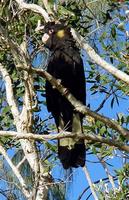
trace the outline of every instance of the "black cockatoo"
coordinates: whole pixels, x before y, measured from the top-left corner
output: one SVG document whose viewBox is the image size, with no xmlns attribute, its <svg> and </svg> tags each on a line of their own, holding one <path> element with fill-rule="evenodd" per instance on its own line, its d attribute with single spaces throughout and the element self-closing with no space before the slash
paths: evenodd
<svg viewBox="0 0 129 200">
<path fill-rule="evenodd" d="M 47 65 L 47 70 L 51 75 L 60 80 L 62 85 L 66 88 L 73 94 L 75 98 L 85 104 L 86 99 L 85 84 L 85 78 L 84 74 L 83 63 L 79 51 L 68 27 L 63 24 L 57 24 L 53 22 L 49 22 L 44 28 L 45 32 L 42 39 L 44 43 L 51 53 L 49 60 L 48 67 Z M 82 124 L 83 114 L 76 112 L 74 108 L 67 99 L 58 92 L 57 89 L 53 88 L 51 84 L 46 80 L 46 98 L 47 108 L 49 112 L 51 112 L 55 120 L 56 125 L 59 133 L 62 130 L 67 131 L 78 134 L 82 133 Z M 69 138 L 66 138 L 58 140 L 58 156 L 61 161 L 64 168 L 65 169 L 82 166 L 83 167 L 85 163 L 85 147 L 84 140 L 81 140 Z"/>
</svg>

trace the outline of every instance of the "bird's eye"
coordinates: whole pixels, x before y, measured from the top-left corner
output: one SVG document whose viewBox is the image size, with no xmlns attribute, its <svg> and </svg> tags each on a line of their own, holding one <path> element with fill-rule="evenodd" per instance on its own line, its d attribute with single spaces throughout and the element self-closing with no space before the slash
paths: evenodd
<svg viewBox="0 0 129 200">
<path fill-rule="evenodd" d="M 49 35 L 50 34 L 54 33 L 54 29 L 50 29 L 49 31 Z"/>
</svg>

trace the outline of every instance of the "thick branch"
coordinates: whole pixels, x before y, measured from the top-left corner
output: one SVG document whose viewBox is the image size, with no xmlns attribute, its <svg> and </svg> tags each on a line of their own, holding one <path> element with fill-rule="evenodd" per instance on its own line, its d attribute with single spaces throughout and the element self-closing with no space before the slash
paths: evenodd
<svg viewBox="0 0 129 200">
<path fill-rule="evenodd" d="M 36 73 L 40 75 L 41 76 L 45 77 L 63 96 L 65 96 L 68 101 L 74 106 L 75 110 L 82 113 L 86 115 L 88 115 L 96 119 L 101 121 L 105 124 L 109 126 L 111 128 L 117 131 L 126 138 L 129 139 L 129 131 L 123 128 L 116 122 L 107 117 L 106 117 L 95 112 L 90 110 L 90 109 L 85 106 L 79 101 L 70 93 L 69 92 L 67 88 L 64 88 L 62 84 L 53 77 L 47 72 L 41 69 L 34 69 L 33 67 L 32 72 L 35 73 Z"/>
<path fill-rule="evenodd" d="M 14 173 L 18 179 L 21 185 L 21 189 L 23 193 L 26 197 L 28 200 L 30 196 L 30 195 L 27 189 L 27 187 L 24 181 L 24 180 L 19 172 L 17 168 L 12 162 L 6 152 L 4 148 L 0 145 L 0 152 L 6 160 Z"/>
<path fill-rule="evenodd" d="M 71 32 L 73 36 L 74 39 L 79 43 L 80 47 L 84 49 L 84 51 L 85 49 L 87 53 L 91 59 L 92 60 L 97 64 L 106 70 L 118 79 L 119 79 L 128 84 L 129 84 L 129 75 L 128 75 L 120 70 L 119 70 L 113 66 L 114 65 L 108 63 L 98 55 L 90 45 L 85 42 L 85 39 L 76 32 L 75 31 L 72 27 L 71 29 Z"/>
<path fill-rule="evenodd" d="M 91 144 L 91 141 L 95 143 L 98 142 L 108 144 L 109 146 L 113 146 L 123 151 L 129 152 L 129 146 L 127 145 L 125 145 L 119 141 L 118 141 L 111 139 L 107 139 L 100 136 L 98 136 L 94 134 L 81 134 L 75 135 L 77 134 L 73 134 L 70 132 L 66 132 L 66 131 L 59 134 L 50 134 L 46 135 L 40 134 L 41 135 L 30 133 L 25 134 L 21 132 L 9 131 L 0 131 L 0 136 L 9 137 L 13 137 L 15 139 L 22 139 L 35 140 L 44 141 L 60 139 L 65 138 L 73 138 L 84 139 L 90 141 Z"/>
<path fill-rule="evenodd" d="M 43 19 L 44 18 L 46 22 L 50 21 L 50 18 L 48 14 L 41 6 L 34 4 L 30 4 L 26 3 L 22 0 L 15 0 L 18 4 L 20 9 L 23 10 L 30 10 L 41 15 L 42 17 L 43 15 Z"/>
<path fill-rule="evenodd" d="M 0 71 L 2 75 L 4 80 L 5 80 L 5 84 L 6 90 L 7 101 L 9 105 L 14 118 L 15 124 L 17 128 L 17 129 L 20 133 L 21 131 L 24 132 L 24 135 L 28 133 L 27 132 L 26 130 L 30 123 L 29 116 L 28 118 L 29 112 L 28 107 L 23 106 L 23 109 L 21 115 L 19 112 L 15 101 L 12 84 L 12 80 L 11 80 L 10 76 L 5 68 L 0 64 Z M 38 158 L 36 148 L 34 144 L 34 142 L 31 142 L 27 140 L 20 140 L 21 144 L 23 148 L 24 154 L 25 152 L 25 157 L 26 157 L 32 169 L 35 173 L 35 177 L 37 181 L 40 178 L 38 177 L 39 167 Z M 28 102 L 27 99 L 26 102 Z"/>
<path fill-rule="evenodd" d="M 13 89 L 12 82 L 11 78 L 7 70 L 6 71 L 6 67 L 5 69 L 1 63 L 0 64 L 0 71 L 2 75 L 5 82 L 6 91 L 7 101 L 10 107 L 12 114 L 14 118 L 15 122 L 18 121 L 19 117 L 19 113 L 18 108 L 15 101 Z"/>
</svg>

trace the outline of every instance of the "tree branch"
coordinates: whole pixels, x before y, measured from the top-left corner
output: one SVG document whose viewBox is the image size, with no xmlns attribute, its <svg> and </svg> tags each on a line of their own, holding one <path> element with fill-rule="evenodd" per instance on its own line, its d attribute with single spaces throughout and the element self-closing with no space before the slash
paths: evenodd
<svg viewBox="0 0 129 200">
<path fill-rule="evenodd" d="M 29 199 L 29 198 L 31 194 L 28 192 L 27 187 L 24 181 L 24 180 L 19 172 L 17 168 L 12 162 L 6 152 L 4 148 L 0 145 L 0 152 L 6 160 L 11 168 L 13 172 L 18 179 L 21 185 L 21 189 L 26 198 Z"/>
<path fill-rule="evenodd" d="M 91 59 L 93 61 L 100 66 L 106 70 L 118 79 L 122 80 L 125 83 L 129 84 L 129 75 L 128 75 L 120 70 L 119 70 L 111 64 L 108 63 L 98 55 L 95 51 L 90 45 L 86 43 L 84 38 L 80 35 L 72 28 L 71 27 L 71 32 L 72 34 L 74 39 L 79 43 L 80 47 L 84 49 L 87 53 L 88 55 Z"/>
<path fill-rule="evenodd" d="M 6 69 L 0 63 L 0 70 L 5 81 L 6 91 L 7 101 L 9 105 L 14 118 L 15 124 L 19 132 L 23 131 L 25 135 L 25 131 L 27 133 L 24 120 L 26 119 L 28 115 L 24 112 L 20 113 L 23 115 L 20 115 L 20 114 L 17 107 L 14 97 L 13 89 L 12 86 L 12 82 L 10 77 Z M 28 159 L 29 163 L 36 174 L 36 172 L 39 171 L 38 163 L 37 159 L 36 161 L 36 156 L 33 156 L 34 159 L 32 159 L 32 155 L 34 153 L 34 149 L 35 149 L 31 143 L 28 141 L 24 141 L 20 140 L 21 144 L 24 148 L 23 147 L 24 152 L 32 152 L 30 153 L 25 153 L 26 157 L 28 156 Z M 28 113 L 28 108 L 26 108 L 26 112 Z M 36 150 L 35 150 L 35 154 L 37 155 Z M 27 115 L 25 119 L 25 114 Z M 25 109 L 24 110 L 25 112 Z M 27 121 L 28 123 L 28 120 Z"/>
<path fill-rule="evenodd" d="M 103 137 L 95 135 L 96 134 L 84 134 L 86 133 L 80 134 L 73 134 L 70 132 L 62 131 L 62 133 L 52 134 L 42 135 L 44 134 L 37 134 L 29 133 L 25 134 L 21 132 L 9 131 L 0 131 L 0 136 L 8 137 L 12 137 L 17 140 L 18 139 L 22 139 L 35 140 L 44 141 L 60 139 L 65 138 L 74 138 L 83 139 L 89 141 L 90 144 L 92 140 L 93 143 L 97 143 L 96 142 L 108 144 L 109 146 L 113 146 L 123 151 L 129 152 L 129 147 L 128 145 L 124 145 L 124 143 L 120 143 L 120 141 L 118 141 L 111 139 L 107 139 Z"/>
<path fill-rule="evenodd" d="M 101 158 L 98 154 L 97 156 L 105 171 L 109 180 L 109 182 L 110 182 L 112 187 L 115 193 L 115 189 L 116 189 L 113 177 L 108 169 L 107 165 L 103 158 Z"/>
<path fill-rule="evenodd" d="M 83 114 L 88 115 L 96 119 L 101 121 L 108 126 L 113 129 L 120 133 L 123 136 L 129 140 L 129 131 L 121 127 L 118 123 L 114 121 L 109 118 L 95 112 L 90 110 L 90 109 L 85 106 L 79 101 L 69 92 L 67 88 L 63 87 L 64 86 L 51 75 L 47 72 L 41 69 L 32 68 L 32 72 L 35 74 L 36 73 L 41 76 L 47 79 L 51 84 L 53 86 L 64 96 L 65 96 L 68 101 L 74 106 L 75 110 Z"/>
<path fill-rule="evenodd" d="M 41 15 L 42 17 L 43 15 L 43 19 L 44 18 L 46 22 L 50 21 L 50 18 L 48 14 L 41 6 L 34 4 L 30 4 L 26 3 L 22 0 L 15 0 L 18 4 L 20 9 L 23 10 L 30 10 Z"/>
<path fill-rule="evenodd" d="M 25 155 L 22 160 L 17 164 L 16 168 L 19 169 L 24 162 L 25 162 L 26 158 Z"/>
<path fill-rule="evenodd" d="M 9 105 L 13 116 L 15 121 L 15 124 L 19 119 L 19 113 L 18 108 L 15 101 L 13 89 L 12 82 L 11 78 L 8 72 L 0 62 L 0 71 L 2 75 L 5 82 L 6 93 L 7 101 Z"/>
<path fill-rule="evenodd" d="M 94 187 L 89 174 L 88 170 L 86 166 L 85 167 L 84 165 L 83 170 L 85 174 L 89 185 L 93 196 L 95 200 L 98 200 L 98 198 L 94 189 Z"/>
</svg>

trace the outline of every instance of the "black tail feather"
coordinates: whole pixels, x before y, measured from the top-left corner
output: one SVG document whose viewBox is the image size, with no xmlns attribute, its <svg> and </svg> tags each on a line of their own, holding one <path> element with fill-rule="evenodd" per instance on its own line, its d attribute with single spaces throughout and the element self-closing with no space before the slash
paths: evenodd
<svg viewBox="0 0 129 200">
<path fill-rule="evenodd" d="M 60 159 L 64 169 L 72 168 L 72 167 L 76 168 L 80 166 L 83 167 L 85 164 L 85 155 L 86 157 L 85 153 L 86 155 L 85 150 L 85 146 L 84 142 L 82 143 L 75 143 L 74 148 L 73 148 L 69 150 L 67 146 L 58 146 L 58 153 L 59 159 Z"/>
</svg>

